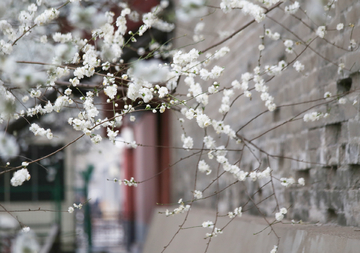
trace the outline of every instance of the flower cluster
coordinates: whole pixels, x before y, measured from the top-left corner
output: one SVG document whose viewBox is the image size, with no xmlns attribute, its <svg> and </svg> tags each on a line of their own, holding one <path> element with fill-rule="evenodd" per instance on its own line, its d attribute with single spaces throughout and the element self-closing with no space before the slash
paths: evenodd
<svg viewBox="0 0 360 253">
<path fill-rule="evenodd" d="M 204 22 L 200 22 L 198 23 L 197 23 L 194 29 L 194 33 L 193 40 L 196 42 L 200 41 L 204 39 L 204 35 L 201 34 L 201 33 L 203 30 L 205 26 L 205 23 Z"/>
<path fill-rule="evenodd" d="M 82 208 L 82 204 L 81 203 L 77 204 L 74 203 L 73 206 L 78 209 L 81 209 Z"/>
<path fill-rule="evenodd" d="M 292 14 L 295 14 L 298 10 L 300 7 L 300 6 L 299 2 L 295 1 L 294 3 L 290 5 L 285 7 L 285 12 Z"/>
<path fill-rule="evenodd" d="M 301 62 L 297 61 L 293 64 L 293 66 L 297 72 L 302 72 L 304 70 L 304 66 Z"/>
<path fill-rule="evenodd" d="M 203 160 L 201 160 L 200 162 L 199 160 L 198 168 L 200 172 L 205 173 L 207 174 L 205 175 L 209 175 L 212 171 L 210 168 L 210 166 Z"/>
<path fill-rule="evenodd" d="M 324 26 L 319 26 L 316 31 L 316 35 L 320 37 L 320 38 L 324 38 L 324 37 L 326 33 L 326 27 Z"/>
<path fill-rule="evenodd" d="M 142 36 L 145 32 L 147 30 L 153 27 L 165 32 L 169 32 L 173 30 L 176 26 L 158 18 L 159 17 L 155 16 L 168 6 L 168 1 L 164 1 L 161 1 L 160 5 L 153 7 L 153 12 L 151 12 L 143 14 L 142 20 L 144 24 L 140 27 L 139 32 L 139 36 Z"/>
<path fill-rule="evenodd" d="M 0 40 L 0 53 L 3 54 L 7 54 L 7 55 L 11 54 L 12 50 L 13 52 L 13 47 L 11 43 L 8 43 L 3 40 Z"/>
<path fill-rule="evenodd" d="M 222 234 L 223 232 L 222 230 L 215 227 L 214 229 L 214 223 L 211 221 L 206 221 L 202 223 L 202 227 L 204 228 L 208 228 L 213 229 L 213 232 L 211 233 L 206 233 L 206 238 L 211 237 L 215 237 L 219 234 Z"/>
<path fill-rule="evenodd" d="M 259 23 L 265 19 L 266 15 L 264 14 L 265 10 L 261 7 L 251 2 L 247 1 L 226 0 L 222 0 L 220 4 L 220 8 L 226 13 L 233 9 L 237 8 L 241 9 L 244 14 L 252 16 L 255 20 Z M 280 1 L 276 0 L 269 0 L 263 2 L 267 2 L 266 6 L 270 6 Z"/>
<path fill-rule="evenodd" d="M 123 181 L 124 185 L 129 186 L 133 186 L 137 187 L 138 183 L 132 176 L 130 179 L 131 180 L 124 179 Z M 119 183 L 121 182 L 120 180 Z"/>
<path fill-rule="evenodd" d="M 208 103 L 208 96 L 205 92 L 204 94 L 201 86 L 200 83 L 196 83 L 194 79 L 194 78 L 189 76 L 185 78 L 185 84 L 189 86 L 188 92 L 187 95 L 189 97 L 194 97 L 198 103 L 202 103 L 205 107 Z"/>
<path fill-rule="evenodd" d="M 187 137 L 183 134 L 182 133 L 181 139 L 183 142 L 183 148 L 189 150 L 193 147 L 193 141 L 192 137 L 188 136 Z"/>
<path fill-rule="evenodd" d="M 185 205 L 183 201 L 182 200 L 181 198 L 178 202 L 180 204 L 178 208 L 176 208 L 172 211 L 169 211 L 168 208 L 165 212 L 165 215 L 168 216 L 169 216 L 182 213 L 186 212 L 190 210 L 190 205 Z"/>
<path fill-rule="evenodd" d="M 285 51 L 290 54 L 294 53 L 293 52 L 294 41 L 293 43 L 293 41 L 288 39 L 289 40 L 285 40 L 284 44 L 285 48 Z"/>
<path fill-rule="evenodd" d="M 272 40 L 276 40 L 275 41 L 280 39 L 280 34 L 278 32 L 272 33 L 273 32 L 269 29 L 266 29 L 265 31 L 265 35 L 272 39 Z"/>
<path fill-rule="evenodd" d="M 325 118 L 328 117 L 328 113 L 322 114 L 324 113 L 318 112 L 310 112 L 312 113 L 308 113 L 303 116 L 303 117 L 304 122 L 315 121 L 316 121 L 323 117 Z"/>
<path fill-rule="evenodd" d="M 72 206 L 71 205 L 68 209 L 68 213 L 73 213 L 74 212 L 74 208 L 79 209 L 81 209 L 83 205 L 80 203 L 78 204 L 74 203 L 72 208 Z"/>
<path fill-rule="evenodd" d="M 137 187 L 137 186 L 139 182 L 135 181 L 136 180 L 132 177 L 131 176 L 130 180 L 125 179 L 121 180 L 120 180 L 116 178 L 113 179 L 113 181 L 118 183 L 120 186 L 123 182 L 124 185 L 129 186 L 133 186 Z"/>
<path fill-rule="evenodd" d="M 226 114 L 230 109 L 231 98 L 234 94 L 234 93 L 233 89 L 224 89 L 223 94 L 221 106 L 220 105 L 219 112 L 222 114 Z"/>
<path fill-rule="evenodd" d="M 253 181 L 254 181 L 265 178 L 265 179 L 269 179 L 271 174 L 270 175 L 271 171 L 270 167 L 268 167 L 263 171 L 254 171 L 249 174 L 250 179 Z"/>
<path fill-rule="evenodd" d="M 206 233 L 206 238 L 213 237 L 217 237 L 218 235 L 223 233 L 223 230 L 220 229 L 215 227 L 216 228 L 214 228 L 212 233 Z"/>
<path fill-rule="evenodd" d="M 202 223 L 202 227 L 205 228 L 213 228 L 214 227 L 214 223 L 211 221 L 206 221 Z"/>
<path fill-rule="evenodd" d="M 238 207 L 236 208 L 235 208 L 233 212 L 228 212 L 228 214 L 229 218 L 233 218 L 237 216 L 240 217 L 242 216 L 242 207 Z"/>
<path fill-rule="evenodd" d="M 50 22 L 58 17 L 60 12 L 56 9 L 53 8 L 45 10 L 42 14 L 41 14 L 34 19 L 34 23 L 37 25 L 43 25 Z"/>
<path fill-rule="evenodd" d="M 141 61 L 135 64 L 134 64 L 133 68 L 129 68 L 128 74 L 132 76 L 131 80 L 130 80 L 127 92 L 127 97 L 133 101 L 139 98 L 143 100 L 145 103 L 149 103 L 153 98 L 156 93 L 158 93 L 160 98 L 164 97 L 168 92 L 176 87 L 177 83 L 178 75 L 175 71 L 170 71 L 169 65 L 164 65 L 160 64 L 158 60 L 152 60 L 148 61 Z M 161 87 L 156 84 L 154 88 L 154 83 L 158 83 L 161 82 L 166 82 L 166 87 Z"/>
<path fill-rule="evenodd" d="M 295 184 L 295 179 L 291 177 L 289 178 L 282 178 L 280 179 L 281 185 L 285 186 L 286 187 L 290 186 L 294 184 Z M 303 178 L 299 178 L 298 180 L 298 184 L 302 186 L 306 185 L 305 184 L 305 179 Z"/>
<path fill-rule="evenodd" d="M 29 129 L 29 130 L 34 133 L 35 136 L 39 135 L 40 136 L 45 136 L 49 139 L 52 139 L 53 138 L 53 134 L 50 129 L 44 130 L 46 129 L 39 127 L 36 123 L 32 123 Z"/>
<path fill-rule="evenodd" d="M 218 146 L 216 150 L 214 153 L 216 157 L 217 162 L 222 165 L 223 168 L 225 172 L 227 172 L 233 175 L 234 178 L 240 181 L 245 181 L 245 180 L 249 173 L 242 170 L 235 164 L 234 165 L 230 163 L 226 157 L 226 154 L 227 152 L 223 145 L 219 147 Z"/>
</svg>

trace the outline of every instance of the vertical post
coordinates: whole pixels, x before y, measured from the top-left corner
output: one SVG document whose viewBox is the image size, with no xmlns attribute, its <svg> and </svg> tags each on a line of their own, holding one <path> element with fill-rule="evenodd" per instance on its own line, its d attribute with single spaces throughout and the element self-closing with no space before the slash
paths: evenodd
<svg viewBox="0 0 360 253">
<path fill-rule="evenodd" d="M 133 187 L 123 187 L 124 197 L 124 203 L 123 218 L 125 234 L 125 243 L 127 251 L 131 251 L 131 246 L 135 240 L 135 195 Z M 134 165 L 133 161 L 134 157 L 134 150 L 131 148 L 125 148 L 124 153 L 123 162 L 124 178 L 128 179 L 135 176 L 134 173 Z"/>
<path fill-rule="evenodd" d="M 84 222 L 84 227 L 86 234 L 87 232 L 88 239 L 89 249 L 88 247 L 88 252 L 91 252 L 92 244 L 92 236 L 91 217 L 91 212 L 89 203 L 88 202 L 85 206 L 84 204 L 84 213 L 85 217 Z M 84 180 L 84 195 L 87 200 L 88 192 L 88 187 L 94 167 L 93 165 L 88 165 L 88 167 L 86 171 L 82 172 L 82 176 Z"/>
</svg>

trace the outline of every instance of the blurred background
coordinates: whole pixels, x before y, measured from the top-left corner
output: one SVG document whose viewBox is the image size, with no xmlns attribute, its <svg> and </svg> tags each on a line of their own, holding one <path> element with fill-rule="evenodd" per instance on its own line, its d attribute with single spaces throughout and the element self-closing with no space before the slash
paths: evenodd
<svg viewBox="0 0 360 253">
<path fill-rule="evenodd" d="M 119 130 L 119 135 L 113 143 L 106 138 L 106 130 L 101 129 L 102 142 L 95 145 L 87 138 L 82 138 L 54 155 L 28 166 L 31 178 L 20 187 L 11 187 L 10 180 L 13 173 L 6 173 L 0 176 L 0 253 L 47 252 L 117 252 L 140 252 L 145 239 L 151 216 L 156 203 L 169 204 L 170 195 L 168 170 L 136 187 L 120 185 L 118 179 L 129 179 L 133 177 L 138 181 L 149 179 L 164 169 L 169 165 L 169 150 L 160 146 L 169 146 L 169 113 L 159 114 L 144 111 L 131 113 L 136 117 L 135 123 L 126 117 L 119 121 L 115 130 Z M 66 121 L 77 109 L 68 107 L 58 114 L 54 113 L 4 122 L 0 129 L 0 165 L 5 171 L 8 160 L 14 166 L 26 161 L 31 161 L 49 154 L 61 148 L 79 136 Z M 130 38 L 129 31 L 136 32 L 142 24 L 141 15 L 160 3 L 158 0 L 134 0 L 128 2 L 108 1 L 85 1 L 69 4 L 62 8 L 58 19 L 47 26 L 39 27 L 36 31 L 48 36 L 49 41 L 54 32 L 71 33 L 81 38 L 91 39 L 91 30 L 106 23 L 105 11 L 111 11 L 118 17 L 122 10 L 128 7 L 134 12 L 131 17 L 127 16 L 127 31 L 124 36 L 126 40 Z M 26 89 L 48 81 L 43 67 L 25 64 L 23 69 L 13 68 L 16 60 L 47 62 L 53 58 L 65 62 L 74 50 L 71 46 L 43 44 L 31 35 L 18 42 L 12 58 L 0 57 L 1 80 L 9 79 L 11 85 L 18 85 Z M 148 31 L 133 45 L 137 48 L 148 47 L 150 43 L 157 47 L 172 47 L 168 42 L 172 34 L 153 29 Z M 140 66 L 133 66 L 145 79 L 159 76 L 158 63 L 169 61 L 163 48 L 162 52 L 151 58 Z M 0 20 L 10 20 L 34 1 L 23 1 L 19 3 L 9 0 L 0 2 Z M 93 99 L 102 118 L 114 116 L 113 105 L 106 103 L 107 96 L 101 93 Z M 78 99 L 98 85 L 102 85 L 102 77 L 83 78 L 83 83 L 89 83 L 88 87 L 79 87 L 72 92 L 73 99 Z M 31 123 L 36 123 L 45 128 L 50 128 L 54 135 L 54 139 L 36 138 L 28 131 Z M 143 54 L 130 47 L 124 47 L 121 58 L 125 64 Z M 21 102 L 13 108 L 4 101 L 0 101 L 1 114 L 24 109 Z M 67 77 L 55 82 L 60 92 L 69 85 Z M 58 7 L 66 1 L 45 1 L 41 7 Z M 171 20 L 173 15 L 171 3 L 162 17 Z M 48 100 L 53 103 L 57 97 L 57 90 L 46 94 Z M 135 141 L 144 145 L 135 148 L 127 144 Z M 118 98 L 119 109 L 119 113 L 123 107 L 125 102 Z M 25 226 L 30 227 L 30 232 L 25 233 L 21 228 Z M 68 213 L 68 207 L 74 207 L 74 213 Z M 112 70 L 121 76 L 122 71 Z M 83 208 L 75 208 L 80 202 Z M 25 109 L 34 105 L 26 104 Z"/>
</svg>

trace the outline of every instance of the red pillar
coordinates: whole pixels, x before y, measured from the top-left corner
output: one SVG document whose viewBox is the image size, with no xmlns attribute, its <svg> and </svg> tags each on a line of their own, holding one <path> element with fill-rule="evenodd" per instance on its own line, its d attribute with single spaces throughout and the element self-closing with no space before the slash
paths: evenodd
<svg viewBox="0 0 360 253">
<path fill-rule="evenodd" d="M 169 167 L 170 163 L 170 153 L 171 149 L 169 148 L 170 144 L 170 111 L 166 111 L 160 116 L 158 132 L 159 130 L 159 140 L 158 142 L 160 147 L 158 148 L 159 160 L 158 173 L 162 173 L 159 176 L 159 190 L 158 195 L 159 203 L 164 204 L 169 204 L 170 202 L 170 171 L 171 171 Z"/>
</svg>

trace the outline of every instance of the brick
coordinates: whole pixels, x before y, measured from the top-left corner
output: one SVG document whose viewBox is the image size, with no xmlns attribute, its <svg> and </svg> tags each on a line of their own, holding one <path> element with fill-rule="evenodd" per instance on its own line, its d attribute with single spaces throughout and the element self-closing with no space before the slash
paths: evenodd
<svg viewBox="0 0 360 253">
<path fill-rule="evenodd" d="M 327 147 L 324 151 L 325 152 L 325 156 L 324 159 L 326 164 L 331 165 L 337 165 L 339 163 L 338 154 L 338 146 L 336 145 L 335 145 Z"/>
<path fill-rule="evenodd" d="M 359 138 L 360 138 L 360 122 L 352 120 L 351 119 L 348 123 L 349 137 L 350 139 Z"/>
<path fill-rule="evenodd" d="M 308 140 L 307 149 L 311 150 L 312 149 L 316 149 L 320 147 L 321 145 L 321 140 L 322 130 L 320 129 L 313 129 L 315 130 L 310 130 L 308 133 L 308 135 L 307 142 Z"/>
<path fill-rule="evenodd" d="M 337 169 L 335 179 L 333 183 L 333 187 L 336 189 L 346 189 L 350 188 L 351 184 L 351 180 L 350 182 L 351 176 L 351 169 L 347 166 L 343 166 L 345 167 L 339 167 L 341 168 Z"/>
<path fill-rule="evenodd" d="M 334 124 L 326 125 L 325 128 L 325 145 L 327 146 L 337 144 L 340 137 L 341 131 L 341 123 L 336 123 Z"/>
<path fill-rule="evenodd" d="M 346 195 L 347 195 L 344 191 L 340 190 L 333 190 L 332 192 L 331 190 L 330 196 L 331 208 L 332 208 L 338 212 L 343 212 L 344 210 L 344 202 L 346 199 Z"/>
<path fill-rule="evenodd" d="M 359 145 L 356 143 L 348 143 L 346 147 L 345 162 L 348 164 L 356 164 L 358 162 L 359 158 Z"/>
</svg>

